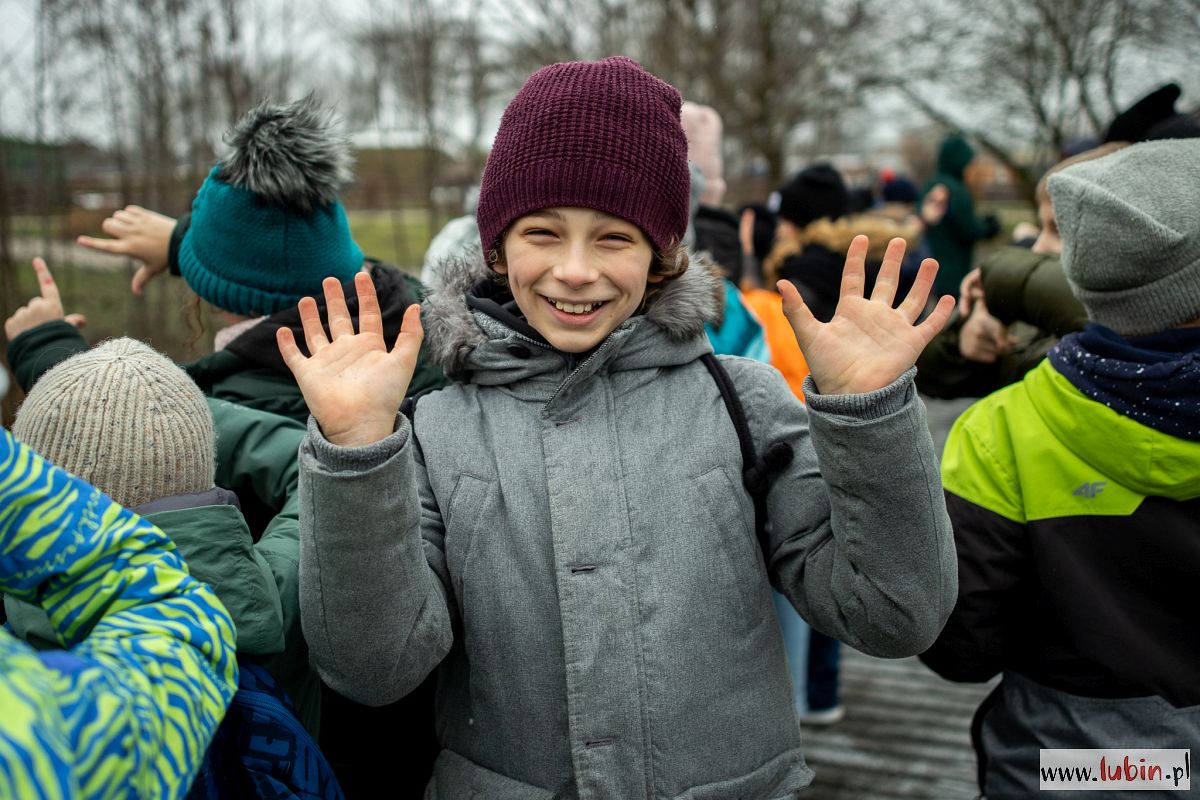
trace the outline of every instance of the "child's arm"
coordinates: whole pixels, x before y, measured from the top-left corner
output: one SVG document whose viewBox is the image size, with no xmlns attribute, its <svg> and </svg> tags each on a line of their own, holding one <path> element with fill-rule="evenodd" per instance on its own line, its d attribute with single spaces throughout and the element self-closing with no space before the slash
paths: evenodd
<svg viewBox="0 0 1200 800">
<path fill-rule="evenodd" d="M 953 606 L 956 581 L 953 545 L 931 438 L 912 381 L 915 358 L 943 326 L 953 307 L 953 299 L 943 296 L 925 321 L 916 325 L 938 267 L 931 258 L 922 263 L 910 294 L 892 309 L 905 244 L 899 239 L 891 241 L 870 300 L 863 296 L 866 237 L 859 236 L 849 248 L 837 312 L 828 324 L 816 322 L 793 287 L 781 281 L 785 311 L 812 371 L 805 387 L 809 417 L 791 401 L 785 382 L 772 376 L 758 382 L 761 395 L 751 406 L 759 409 L 757 441 L 791 441 L 796 455 L 791 467 L 773 484 L 769 497 L 770 542 L 769 567 L 774 580 L 814 627 L 868 652 L 889 656 L 914 655 L 933 641 Z"/>
<path fill-rule="evenodd" d="M 192 579 L 170 541 L 163 534 L 83 482 L 49 465 L 4 431 L 0 441 L 0 590 L 40 604 L 47 610 L 60 640 L 71 649 L 38 654 L 5 634 L 0 637 L 0 728 L 7 746 L 0 751 L 0 795 L 59 797 L 140 796 L 183 797 L 235 690 L 237 681 L 232 620 L 210 588 Z"/>
<path fill-rule="evenodd" d="M 289 330 L 279 329 L 280 350 L 298 381 L 312 414 L 308 435 L 300 451 L 300 594 L 302 623 L 313 663 L 330 687 L 360 702 L 376 705 L 392 702 L 416 687 L 449 650 L 452 639 L 448 595 L 440 576 L 430 567 L 440 563 L 440 516 L 423 482 L 408 420 L 397 413 L 414 370 L 422 337 L 418 306 L 409 307 L 395 347 L 389 352 L 384 341 L 377 299 L 369 276 L 360 272 L 355 279 L 359 302 L 360 331 L 356 334 L 339 284 L 332 278 L 324 283 L 332 340 L 325 336 L 315 303 L 307 297 L 299 306 L 310 357 L 301 354 Z"/>
<path fill-rule="evenodd" d="M 865 652 L 886 657 L 914 656 L 932 643 L 953 608 L 957 584 L 954 547 L 932 443 L 921 404 L 913 387 L 911 371 L 881 390 L 867 394 L 831 396 L 817 393 L 812 383 L 806 383 L 807 410 L 797 404 L 782 378 L 743 360 L 729 364 L 731 375 L 745 394 L 755 442 L 788 441 L 794 449 L 793 463 L 772 483 L 768 499 L 769 572 L 773 583 L 814 627 Z"/>
</svg>

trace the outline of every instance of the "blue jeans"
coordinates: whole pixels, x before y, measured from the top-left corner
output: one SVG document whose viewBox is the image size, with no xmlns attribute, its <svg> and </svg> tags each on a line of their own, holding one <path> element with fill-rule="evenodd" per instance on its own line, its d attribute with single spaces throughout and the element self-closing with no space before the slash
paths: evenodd
<svg viewBox="0 0 1200 800">
<path fill-rule="evenodd" d="M 839 684 L 840 642 L 812 629 L 808 646 L 807 697 L 808 709 L 812 711 L 821 711 L 831 709 L 839 704 Z"/>
<path fill-rule="evenodd" d="M 799 716 L 807 711 L 807 697 L 810 629 L 807 623 L 802 619 L 786 597 L 772 590 L 794 690 L 796 710 Z"/>
</svg>

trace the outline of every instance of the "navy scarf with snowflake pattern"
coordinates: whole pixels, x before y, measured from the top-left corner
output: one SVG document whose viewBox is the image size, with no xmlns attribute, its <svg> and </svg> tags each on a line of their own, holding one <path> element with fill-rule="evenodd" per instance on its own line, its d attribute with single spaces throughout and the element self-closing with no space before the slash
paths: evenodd
<svg viewBox="0 0 1200 800">
<path fill-rule="evenodd" d="M 1048 356 L 1053 366 L 1085 395 L 1140 423 L 1169 435 L 1200 442 L 1200 328 L 1178 328 L 1147 336 L 1123 337 L 1103 325 L 1090 322 L 1082 331 L 1065 336 Z"/>
</svg>

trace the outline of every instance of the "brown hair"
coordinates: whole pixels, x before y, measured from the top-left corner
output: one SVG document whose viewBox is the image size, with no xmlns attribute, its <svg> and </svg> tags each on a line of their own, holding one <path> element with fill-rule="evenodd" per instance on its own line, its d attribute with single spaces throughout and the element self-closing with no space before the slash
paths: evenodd
<svg viewBox="0 0 1200 800">
<path fill-rule="evenodd" d="M 1103 157 L 1128 146 L 1129 142 L 1110 142 L 1075 155 L 1057 163 L 1047 170 L 1037 183 L 1035 191 L 1035 199 L 1039 205 L 1050 201 L 1048 190 L 1048 177 L 1064 169 L 1073 165 Z"/>
</svg>

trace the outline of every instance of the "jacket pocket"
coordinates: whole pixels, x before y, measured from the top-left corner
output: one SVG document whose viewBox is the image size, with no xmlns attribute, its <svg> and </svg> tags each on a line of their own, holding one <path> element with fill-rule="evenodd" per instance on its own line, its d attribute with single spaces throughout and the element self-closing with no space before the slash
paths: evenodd
<svg viewBox="0 0 1200 800">
<path fill-rule="evenodd" d="M 508 777 L 488 769 L 448 749 L 442 749 L 435 763 L 433 775 L 424 795 L 424 800 L 553 800 L 553 792 Z"/>
<path fill-rule="evenodd" d="M 744 508 L 753 506 L 744 487 L 740 483 L 734 484 L 724 467 L 718 466 L 692 479 L 707 521 L 711 521 L 705 527 L 710 528 L 716 539 L 717 550 L 725 556 L 728 564 L 729 580 L 735 583 L 742 598 L 752 608 L 766 600 L 767 580 L 764 562 L 752 529 L 752 509 L 748 516 Z"/>
<path fill-rule="evenodd" d="M 730 800 L 734 798 L 741 800 L 794 800 L 812 781 L 813 773 L 806 763 L 800 748 L 785 751 L 753 771 L 737 778 L 693 787 L 676 796 L 673 800 Z"/>
<path fill-rule="evenodd" d="M 469 571 L 469 561 L 475 538 L 481 527 L 482 520 L 488 510 L 487 501 L 492 482 L 467 473 L 462 473 L 458 478 L 447 509 L 445 535 L 445 545 L 447 564 L 454 593 L 461 602 L 464 597 L 464 577 Z"/>
</svg>

